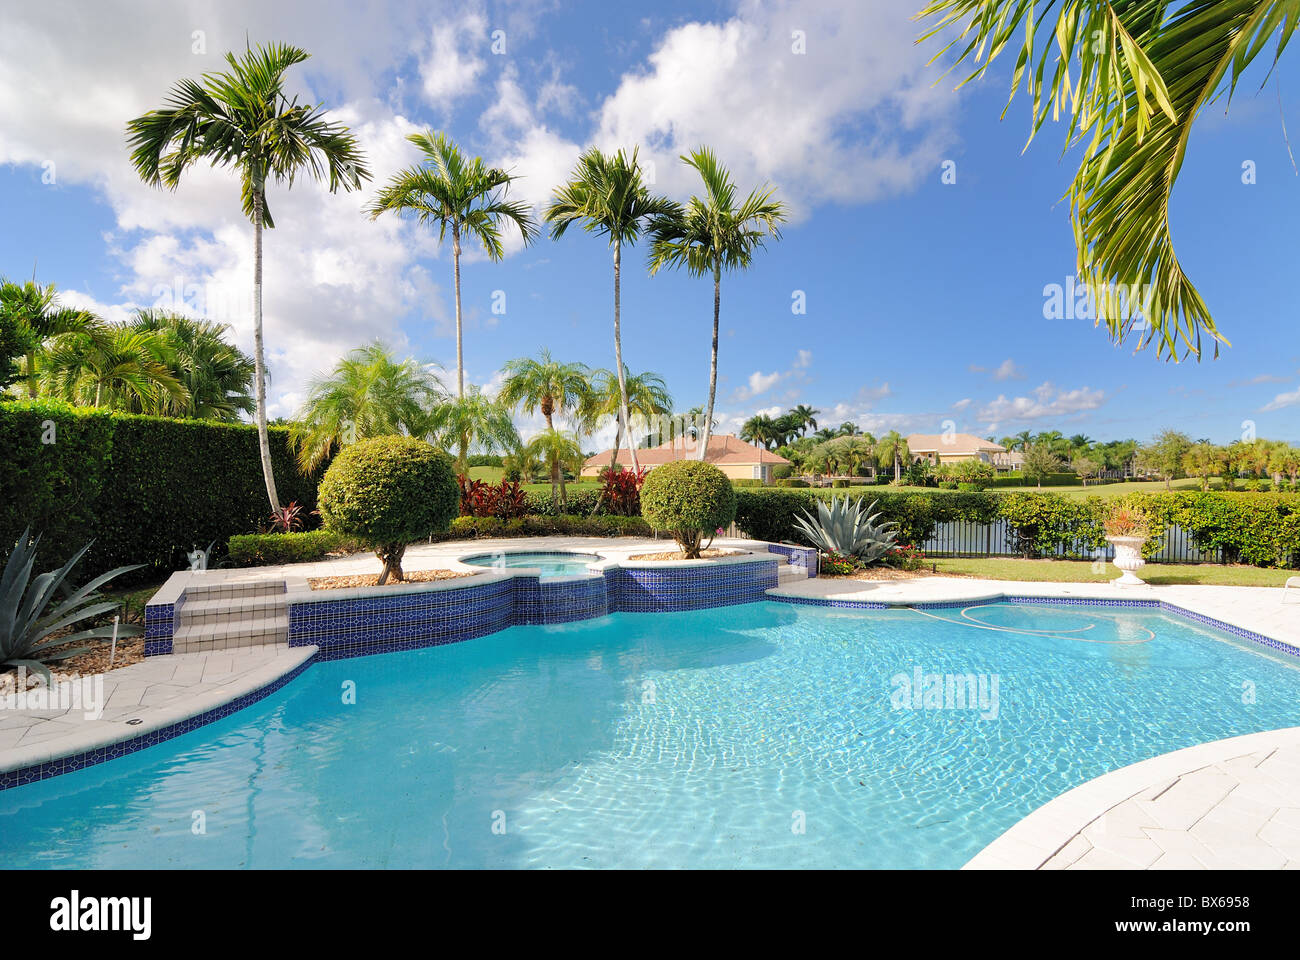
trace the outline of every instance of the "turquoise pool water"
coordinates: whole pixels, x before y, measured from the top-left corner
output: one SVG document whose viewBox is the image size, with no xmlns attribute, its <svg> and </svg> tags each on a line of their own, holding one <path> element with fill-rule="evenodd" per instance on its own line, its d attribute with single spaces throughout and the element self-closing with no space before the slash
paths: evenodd
<svg viewBox="0 0 1300 960">
<path fill-rule="evenodd" d="M 0 863 L 8 867 L 958 867 L 1015 821 L 1063 790 L 1121 765 L 1206 740 L 1300 723 L 1300 661 L 1164 615 L 1112 609 L 984 606 L 969 610 L 864 612 L 766 602 L 680 614 L 623 614 L 562 626 L 516 628 L 453 646 L 318 664 L 268 699 L 220 722 L 122 759 L 0 793 Z M 985 698 L 972 709 L 920 706 L 903 687 L 920 673 L 983 677 Z"/>
<path fill-rule="evenodd" d="M 518 552 L 513 553 L 487 554 L 463 558 L 461 562 L 474 566 L 512 568 L 536 568 L 540 570 L 540 578 L 545 579 L 554 577 L 588 573 L 587 566 L 601 560 L 600 556 L 593 554 L 562 552 Z"/>
</svg>

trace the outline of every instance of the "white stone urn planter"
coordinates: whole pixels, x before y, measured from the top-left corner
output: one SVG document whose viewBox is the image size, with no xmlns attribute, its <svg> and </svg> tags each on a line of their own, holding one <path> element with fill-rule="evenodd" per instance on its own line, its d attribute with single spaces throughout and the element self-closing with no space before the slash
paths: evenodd
<svg viewBox="0 0 1300 960">
<path fill-rule="evenodd" d="M 1142 585 L 1146 582 L 1136 576 L 1136 572 L 1146 565 L 1142 553 L 1142 549 L 1146 541 L 1146 537 L 1134 536 L 1109 536 L 1105 539 L 1114 547 L 1115 555 L 1113 561 L 1114 566 L 1124 574 L 1111 582 L 1117 585 Z"/>
</svg>

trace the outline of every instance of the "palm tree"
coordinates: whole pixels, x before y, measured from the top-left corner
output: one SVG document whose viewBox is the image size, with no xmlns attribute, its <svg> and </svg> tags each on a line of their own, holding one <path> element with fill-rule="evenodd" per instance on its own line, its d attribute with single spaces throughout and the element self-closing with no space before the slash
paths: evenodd
<svg viewBox="0 0 1300 960">
<path fill-rule="evenodd" d="M 752 191 L 737 207 L 737 191 L 729 173 L 708 147 L 700 147 L 680 160 L 700 173 L 705 189 L 705 197 L 693 196 L 686 206 L 656 218 L 652 225 L 651 276 L 664 266 L 684 267 L 694 276 L 713 276 L 713 317 L 709 391 L 705 424 L 699 457 L 704 460 L 713 418 L 717 379 L 721 276 L 724 269 L 748 269 L 755 252 L 763 247 L 767 238 L 780 239 L 779 224 L 785 221 L 784 204 L 772 199 L 773 189 L 767 188 Z"/>
<path fill-rule="evenodd" d="M 290 185 L 305 172 L 317 181 L 327 180 L 329 191 L 360 189 L 361 181 L 370 177 L 361 151 L 347 127 L 325 120 L 323 107 L 300 104 L 284 94 L 285 71 L 311 57 L 305 50 L 288 45 L 274 44 L 247 49 L 241 57 L 226 53 L 229 72 L 208 73 L 199 80 L 182 80 L 174 86 L 162 109 L 150 111 L 128 123 L 131 162 L 145 183 L 175 191 L 185 170 L 200 161 L 235 169 L 240 179 L 244 213 L 253 223 L 253 310 L 256 410 L 260 457 L 268 496 L 274 511 L 280 507 L 271 462 L 266 410 L 262 304 L 262 232 L 275 226 L 265 198 L 268 180 Z"/>
<path fill-rule="evenodd" d="M 798 423 L 800 436 L 806 435 L 809 429 L 817 430 L 818 424 L 815 416 L 821 412 L 805 404 L 799 404 L 790 410 L 788 414 L 793 422 Z"/>
<path fill-rule="evenodd" d="M 38 391 L 38 361 L 44 345 L 50 340 L 63 334 L 78 332 L 88 333 L 101 325 L 99 319 L 88 311 L 60 306 L 55 284 L 40 285 L 33 280 L 22 283 L 0 279 L 0 309 L 8 321 L 20 329 L 26 350 L 22 375 L 26 382 L 28 398 L 36 398 Z"/>
<path fill-rule="evenodd" d="M 954 37 L 943 50 L 965 40 L 956 62 L 972 61 L 977 78 L 1003 50 L 1014 50 L 1019 59 L 1012 76 L 1012 96 L 1024 78 L 1032 100 L 1033 135 L 1068 104 L 1073 113 L 1066 136 L 1067 144 L 1089 140 L 1087 151 L 1069 189 L 1081 280 L 1092 290 L 1111 335 L 1119 341 L 1136 328 L 1116 288 L 1149 290 L 1141 305 L 1146 328 L 1140 346 L 1157 337 L 1158 354 L 1201 353 L 1201 333 L 1223 341 L 1206 306 L 1176 257 L 1170 229 L 1170 201 L 1194 124 L 1202 109 L 1223 89 L 1229 101 L 1239 78 L 1276 35 L 1275 63 L 1300 20 L 1295 0 L 1152 0 L 1132 3 L 1050 2 L 1036 5 L 1018 0 L 932 0 L 922 14 L 939 20 L 926 38 L 940 32 Z M 1053 7 L 1058 11 L 1055 25 L 1046 20 Z M 1035 49 L 1039 37 L 1053 38 Z M 1048 74 L 1048 57 L 1056 61 Z"/>
<path fill-rule="evenodd" d="M 77 404 L 156 413 L 187 406 L 190 399 L 185 387 L 159 357 L 166 350 L 162 338 L 155 332 L 134 330 L 123 325 L 109 325 L 59 334 L 45 345 L 40 362 L 39 375 L 41 392 Z"/>
<path fill-rule="evenodd" d="M 624 421 L 617 430 L 630 429 L 630 399 L 625 381 L 625 368 L 621 348 L 621 317 L 620 290 L 621 252 L 624 244 L 632 245 L 650 221 L 673 214 L 680 208 L 671 201 L 651 194 L 644 183 L 635 148 L 628 157 L 622 149 L 610 156 L 592 147 L 581 155 L 569 182 L 555 191 L 554 199 L 545 214 L 553 239 L 559 239 L 573 223 L 581 222 L 586 231 L 608 236 L 613 252 L 614 280 L 614 331 L 615 367 L 620 389 L 619 417 Z M 629 444 L 632 469 L 638 469 L 635 446 Z"/>
<path fill-rule="evenodd" d="M 903 462 L 910 459 L 910 452 L 906 439 L 896 431 L 891 431 L 881 437 L 876 446 L 876 457 L 883 463 L 893 462 L 894 471 L 894 483 L 901 482 L 901 470 Z"/>
<path fill-rule="evenodd" d="M 328 374 L 312 380 L 305 403 L 291 424 L 290 439 L 302 471 L 308 474 L 347 444 L 372 437 L 399 434 L 421 437 L 430 432 L 430 412 L 444 397 L 442 385 L 430 368 L 410 358 L 398 361 L 384 344 L 378 342 L 352 349 Z"/>
<path fill-rule="evenodd" d="M 633 375 L 625 369 L 621 377 L 606 369 L 598 369 L 591 375 L 591 386 L 580 414 L 583 430 L 592 432 L 601 420 L 613 416 L 616 424 L 616 432 L 610 466 L 611 471 L 617 468 L 617 455 L 622 441 L 625 417 L 619 416 L 621 410 L 649 421 L 672 411 L 672 399 L 664 380 L 652 371 Z M 628 442 L 633 470 L 637 470 L 634 445 L 629 429 Z"/>
<path fill-rule="evenodd" d="M 445 448 L 456 448 L 456 468 L 461 475 L 467 474 L 469 448 L 474 443 L 490 454 L 499 450 L 513 454 L 521 445 L 509 408 L 483 393 L 479 387 L 472 384 L 464 394 L 453 398 L 434 408 L 429 417 L 429 431 Z"/>
<path fill-rule="evenodd" d="M 576 434 L 549 427 L 530 440 L 523 450 L 523 455 L 526 459 L 533 460 L 546 464 L 550 471 L 552 486 L 552 506 L 567 503 L 567 494 L 564 477 L 564 471 L 578 472 L 584 457 Z"/>
<path fill-rule="evenodd" d="M 822 428 L 816 431 L 814 438 L 820 441 L 826 441 L 834 438 L 842 434 L 840 430 L 828 427 Z"/>
<path fill-rule="evenodd" d="M 374 220 L 388 210 L 417 220 L 420 224 L 437 224 L 441 244 L 450 226 L 452 237 L 453 269 L 455 304 L 457 365 L 457 397 L 464 395 L 460 258 L 463 238 L 477 241 L 493 262 L 500 261 L 504 254 L 501 238 L 501 226 L 511 224 L 518 229 L 526 246 L 536 237 L 537 229 L 526 204 L 504 199 L 516 177 L 499 168 L 487 167 L 480 156 L 468 161 L 457 145 L 442 132 L 427 131 L 406 137 L 424 153 L 421 162 L 394 175 L 366 210 Z"/>
<path fill-rule="evenodd" d="M 855 436 L 861 434 L 862 430 L 856 423 L 846 421 L 841 424 L 837 431 L 837 435 Z"/>
<path fill-rule="evenodd" d="M 757 414 L 746 420 L 741 429 L 740 437 L 750 443 L 761 444 L 770 451 L 781 435 L 781 428 L 777 421 L 765 414 Z"/>
<path fill-rule="evenodd" d="M 553 360 L 548 349 L 542 349 L 540 359 L 518 358 L 507 361 L 503 367 L 506 377 L 497 399 L 508 407 L 521 409 L 529 415 L 540 409 L 545 420 L 548 433 L 554 431 L 553 415 L 576 411 L 582 407 L 589 389 L 590 370 L 582 363 L 561 363 Z M 553 492 L 556 486 L 563 481 L 558 472 L 561 468 L 560 458 L 554 456 L 550 461 Z"/>
<path fill-rule="evenodd" d="M 186 389 L 185 403 L 155 412 L 183 418 L 238 422 L 241 414 L 253 414 L 256 405 L 250 393 L 255 372 L 255 362 L 226 339 L 231 332 L 228 325 L 165 313 L 159 310 L 140 309 L 128 324 L 133 331 L 157 334 L 160 349 L 158 358 Z"/>
</svg>

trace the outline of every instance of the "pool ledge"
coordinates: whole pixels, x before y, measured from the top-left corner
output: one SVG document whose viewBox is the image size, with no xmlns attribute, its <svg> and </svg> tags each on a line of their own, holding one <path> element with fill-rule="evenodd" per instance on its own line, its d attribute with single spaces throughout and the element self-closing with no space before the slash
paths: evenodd
<svg viewBox="0 0 1300 960">
<path fill-rule="evenodd" d="M 1300 869 L 1300 726 L 1203 743 L 1135 763 L 1086 782 L 1039 807 L 971 859 L 962 869 Z"/>
<path fill-rule="evenodd" d="M 1119 587 L 1109 583 L 1100 584 L 981 580 L 969 578 L 923 577 L 905 580 L 867 581 L 823 577 L 780 585 L 766 592 L 770 598 L 787 602 L 879 610 L 901 606 L 955 606 L 1004 601 L 1153 607 L 1286 653 L 1300 654 L 1300 603 L 1282 603 L 1282 588 L 1180 585 Z"/>
<path fill-rule="evenodd" d="M 0 790 L 44 779 L 120 757 L 180 735 L 224 717 L 271 694 L 303 672 L 318 651 L 314 646 L 291 648 L 279 645 L 148 658 L 139 663 L 86 679 L 102 686 L 101 715 L 88 718 L 80 705 L 71 708 L 39 710 L 18 709 L 13 694 L 0 701 Z"/>
</svg>

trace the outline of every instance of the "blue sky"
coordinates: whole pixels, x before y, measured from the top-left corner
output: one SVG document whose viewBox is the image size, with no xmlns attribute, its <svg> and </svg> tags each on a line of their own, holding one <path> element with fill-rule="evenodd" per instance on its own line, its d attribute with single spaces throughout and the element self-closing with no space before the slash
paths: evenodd
<svg viewBox="0 0 1300 960">
<path fill-rule="evenodd" d="M 866 4 L 666 3 L 649 20 L 599 4 L 377 4 L 308 15 L 311 4 L 175 4 L 31 5 L 8 12 L 0 46 L 0 274 L 57 283 L 68 299 L 115 318 L 177 290 L 252 344 L 246 306 L 252 230 L 240 218 L 236 183 L 224 173 L 200 170 L 174 195 L 143 188 L 127 166 L 122 129 L 129 118 L 158 103 L 174 80 L 217 67 L 221 53 L 250 39 L 297 42 L 315 55 L 290 84 L 355 127 L 378 183 L 416 156 L 403 137 L 426 126 L 446 130 L 467 148 L 522 175 L 519 196 L 540 204 L 584 146 L 641 146 L 662 191 L 683 199 L 696 185 L 674 157 L 701 142 L 713 145 L 744 190 L 768 180 L 791 205 L 793 221 L 748 272 L 724 278 L 718 410 L 725 430 L 752 414 L 809 402 L 831 423 L 852 419 L 871 431 L 959 431 L 1003 435 L 1026 429 L 1145 439 L 1167 425 L 1227 443 L 1251 421 L 1260 435 L 1300 442 L 1300 348 L 1293 291 L 1299 182 L 1286 152 L 1281 116 L 1300 138 L 1300 69 L 1293 54 L 1268 86 L 1244 84 L 1229 114 L 1212 107 L 1196 130 L 1172 205 L 1175 246 L 1229 341 L 1218 358 L 1173 364 L 1113 343 L 1087 320 L 1044 320 L 1044 286 L 1066 283 L 1076 266 L 1064 192 L 1074 160 L 1061 157 L 1061 130 L 1050 128 L 1022 155 L 1029 119 L 1020 100 L 1001 123 L 1006 71 L 958 94 L 924 65 L 931 50 L 914 48 L 913 1 Z M 303 182 L 270 195 L 280 226 L 266 237 L 267 324 L 274 415 L 291 414 L 308 380 L 352 346 L 377 336 L 419 359 L 454 363 L 450 254 L 414 225 L 362 219 L 364 195 L 334 196 Z M 604 241 L 573 232 L 489 263 L 472 255 L 463 267 L 468 378 L 492 389 L 504 360 L 548 345 L 558 357 L 612 366 L 610 253 Z M 643 247 L 624 256 L 624 353 L 631 367 L 664 375 L 681 410 L 706 400 L 711 285 L 684 275 L 645 276 Z M 791 52 L 792 31 L 803 30 L 808 54 Z M 807 315 L 791 313 L 794 291 L 806 294 Z M 1254 161 L 1257 182 L 1242 184 L 1242 162 Z M 494 291 L 505 292 L 505 315 L 490 312 Z M 944 161 L 955 163 L 956 184 L 942 183 Z"/>
</svg>

